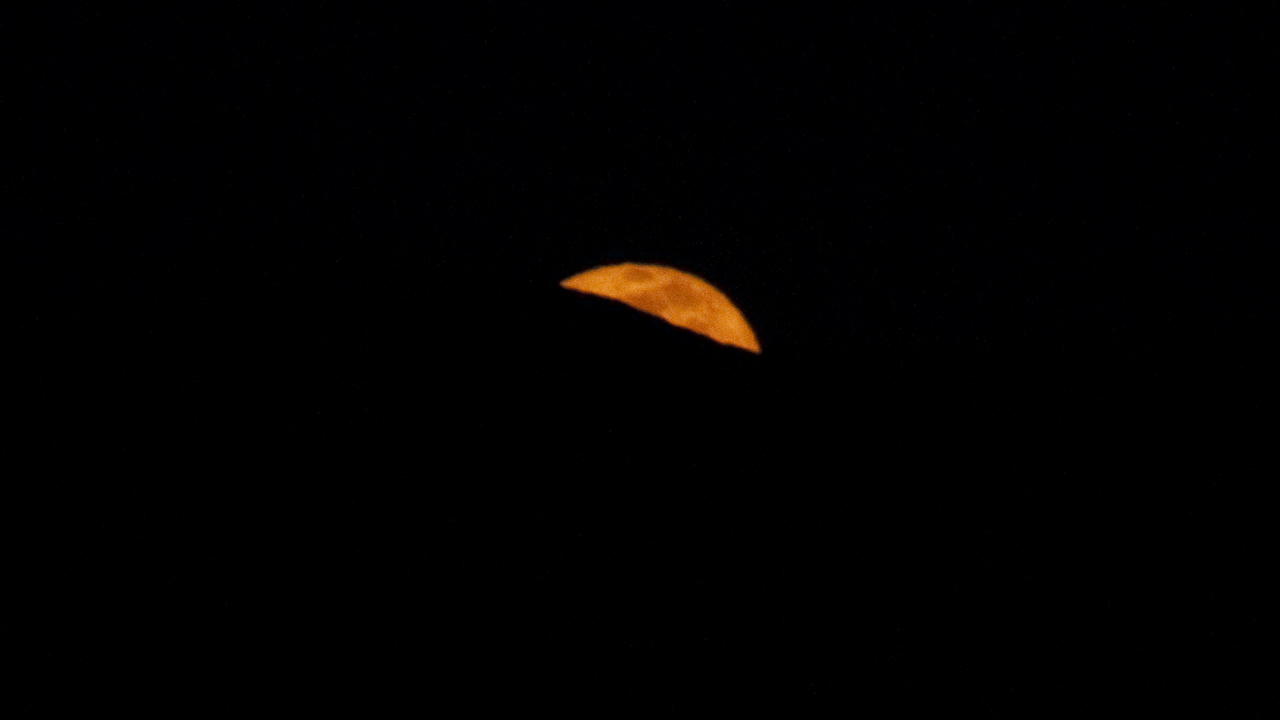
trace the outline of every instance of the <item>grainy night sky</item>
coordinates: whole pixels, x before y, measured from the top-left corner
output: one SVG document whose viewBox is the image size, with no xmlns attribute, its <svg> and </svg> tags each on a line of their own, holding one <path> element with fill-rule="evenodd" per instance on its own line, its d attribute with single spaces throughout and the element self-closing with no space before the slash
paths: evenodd
<svg viewBox="0 0 1280 720">
<path fill-rule="evenodd" d="M 1253 453 L 1266 407 L 1253 380 L 1275 320 L 1262 189 L 1258 38 L 1233 14 L 1149 17 L 1130 9 L 994 9 L 966 3 L 926 10 L 577 9 L 487 3 L 462 11 L 188 11 L 131 15 L 82 6 L 33 22 L 17 171 L 19 354 L 32 400 L 22 441 L 42 458 L 29 476 L 44 525 L 67 530 L 29 544 L 36 608 L 55 608 L 62 625 L 32 652 L 36 673 L 85 679 L 120 661 L 200 706 L 296 707 L 297 698 L 367 709 L 368 694 L 410 710 L 464 687 L 481 703 L 722 708 L 807 704 L 856 712 L 915 702 L 949 710 L 993 709 L 1021 692 L 1037 704 L 1170 700 L 1205 658 L 1244 657 L 1258 584 L 1246 558 L 1260 531 L 1237 512 L 1263 476 Z M 625 261 L 679 266 L 722 288 L 749 320 L 764 350 L 760 357 L 714 344 L 618 304 L 561 290 L 560 280 L 594 266 Z M 110 691 L 140 705 L 164 693 L 123 683 Z M 1249 698 L 1245 666 L 1214 701 Z"/>
</svg>

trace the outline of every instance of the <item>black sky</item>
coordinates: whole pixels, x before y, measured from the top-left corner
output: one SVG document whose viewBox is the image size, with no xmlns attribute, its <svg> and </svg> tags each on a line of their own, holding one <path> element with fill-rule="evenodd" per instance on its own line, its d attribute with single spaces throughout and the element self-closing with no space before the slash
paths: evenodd
<svg viewBox="0 0 1280 720">
<path fill-rule="evenodd" d="M 903 698 L 948 707 L 997 704 L 1009 685 L 1043 703 L 1165 698 L 1180 691 L 1173 665 L 1245 648 L 1253 576 L 1241 554 L 1261 529 L 1242 521 L 1210 534 L 1262 478 L 1253 453 L 1265 404 L 1253 380 L 1275 318 L 1263 159 L 1258 32 L 1229 8 L 1197 15 L 1118 8 L 999 9 L 967 3 L 918 9 L 575 9 L 489 3 L 462 10 L 170 11 L 135 15 L 80 6 L 33 23 L 16 171 L 19 352 L 31 369 L 29 434 L 43 459 L 30 484 L 58 498 L 39 506 L 75 532 L 31 544 L 56 607 L 79 634 L 46 643 L 31 664 L 44 673 L 68 656 L 81 674 L 117 657 L 213 704 L 302 693 L 357 703 L 379 682 L 397 703 L 473 686 L 478 697 L 536 705 L 528 690 L 602 709 L 697 695 L 699 708 L 771 698 L 866 709 Z M 750 320 L 765 352 L 758 357 L 720 347 L 609 302 L 565 293 L 556 283 L 591 266 L 623 261 L 669 264 L 723 288 Z M 1238 697 L 1249 669 L 1215 691 Z M 226 695 L 208 695 L 207 677 L 226 678 Z"/>
</svg>

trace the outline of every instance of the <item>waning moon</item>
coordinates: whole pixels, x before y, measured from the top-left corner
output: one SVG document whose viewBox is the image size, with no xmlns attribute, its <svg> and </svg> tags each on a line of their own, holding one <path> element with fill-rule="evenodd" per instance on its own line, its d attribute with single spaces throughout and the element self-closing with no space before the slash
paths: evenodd
<svg viewBox="0 0 1280 720">
<path fill-rule="evenodd" d="M 753 331 L 743 315 L 722 292 L 697 276 L 665 266 L 633 263 L 623 263 L 599 267 L 571 276 L 559 284 L 564 288 L 618 300 L 636 309 L 661 318 L 670 324 L 696 332 L 722 344 L 734 346 L 759 354 L 760 347 Z"/>
</svg>

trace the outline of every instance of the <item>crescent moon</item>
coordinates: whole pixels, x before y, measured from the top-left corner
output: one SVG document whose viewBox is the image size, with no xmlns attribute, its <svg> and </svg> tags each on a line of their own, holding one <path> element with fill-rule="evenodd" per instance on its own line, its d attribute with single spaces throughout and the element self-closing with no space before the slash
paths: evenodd
<svg viewBox="0 0 1280 720">
<path fill-rule="evenodd" d="M 733 346 L 759 354 L 760 347 L 753 331 L 743 315 L 724 293 L 697 276 L 666 266 L 646 264 L 623 263 L 599 267 L 571 276 L 559 284 L 564 288 L 617 300 L 643 312 L 659 317 L 672 325 L 690 330 L 725 345 Z"/>
</svg>

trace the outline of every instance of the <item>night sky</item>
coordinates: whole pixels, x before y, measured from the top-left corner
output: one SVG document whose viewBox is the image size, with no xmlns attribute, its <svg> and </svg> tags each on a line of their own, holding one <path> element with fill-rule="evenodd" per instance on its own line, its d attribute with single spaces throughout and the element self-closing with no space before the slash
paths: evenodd
<svg viewBox="0 0 1280 720">
<path fill-rule="evenodd" d="M 1272 407 L 1257 382 L 1274 322 L 1274 191 L 1263 196 L 1263 149 L 1274 145 L 1256 82 L 1261 32 L 1234 13 L 1145 15 L 1134 9 L 938 7 L 823 10 L 547 8 L 540 3 L 477 3 L 469 10 L 170 11 L 133 15 L 83 7 L 32 21 L 17 139 L 14 220 L 21 445 L 38 459 L 22 474 L 45 532 L 22 546 L 33 570 L 34 643 L 29 665 L 41 675 L 98 684 L 108 666 L 134 676 L 103 695 L 140 707 L 173 696 L 195 708 L 394 707 L 430 711 L 460 692 L 475 706 L 715 709 L 816 706 L 855 712 L 919 705 L 954 710 L 1176 700 L 1208 658 L 1243 657 L 1253 645 L 1260 530 L 1241 510 L 1264 477 L 1255 450 Z M 726 348 L 610 301 L 561 290 L 559 280 L 592 267 L 626 261 L 674 266 L 721 288 L 754 326 L 762 355 Z M 1228 680 L 1196 686 L 1227 712 L 1260 673 L 1244 664 Z"/>
</svg>

